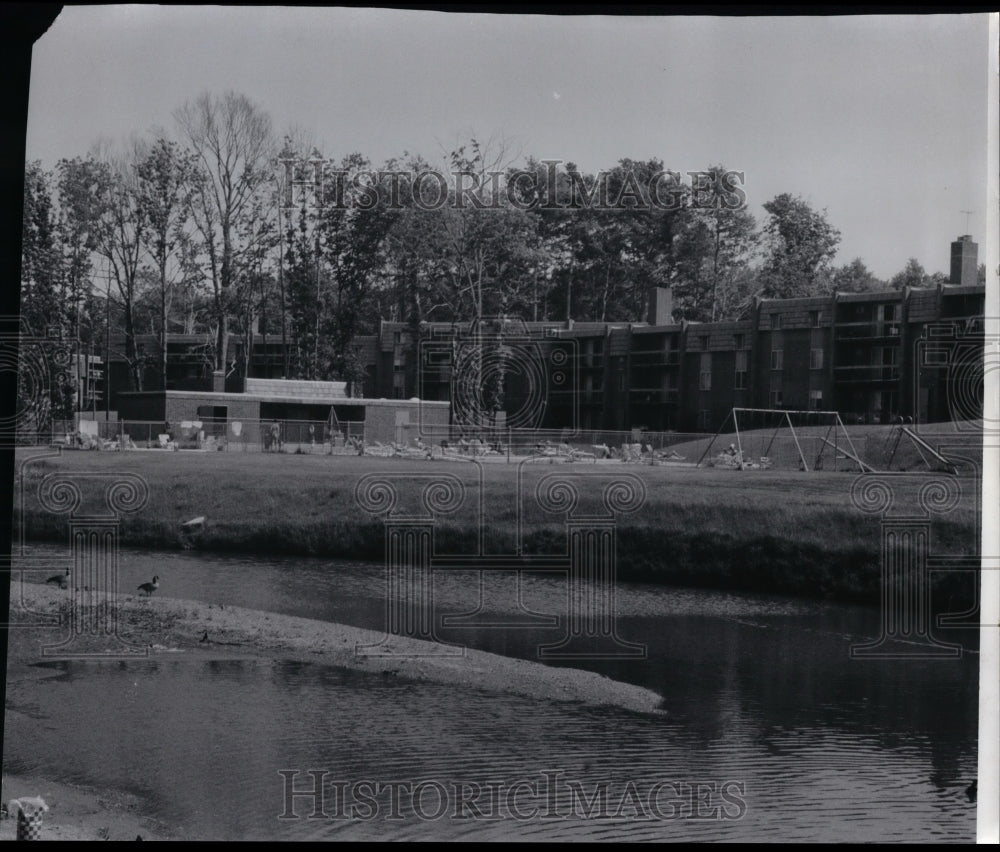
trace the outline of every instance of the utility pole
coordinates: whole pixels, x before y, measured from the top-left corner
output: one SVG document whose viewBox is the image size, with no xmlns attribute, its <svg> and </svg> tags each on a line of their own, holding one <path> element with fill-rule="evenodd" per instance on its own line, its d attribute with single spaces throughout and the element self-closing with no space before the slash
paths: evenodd
<svg viewBox="0 0 1000 852">
<path fill-rule="evenodd" d="M 96 425 L 96 372 L 92 366 L 95 358 L 94 351 L 94 343 L 92 338 L 90 341 L 87 372 L 88 380 L 88 386 L 91 387 L 91 407 L 95 423 Z"/>
<path fill-rule="evenodd" d="M 316 308 L 314 342 L 313 375 L 310 377 L 314 380 L 318 378 L 319 368 L 319 359 L 318 355 L 319 343 L 320 317 L 320 243 L 318 227 L 318 222 L 316 228 L 315 244 L 316 260 Z"/>
<path fill-rule="evenodd" d="M 106 331 L 105 352 L 104 375 L 104 387 L 105 405 L 106 423 L 109 422 L 110 416 L 110 317 L 111 268 L 109 262 L 107 272 L 106 313 Z"/>
</svg>

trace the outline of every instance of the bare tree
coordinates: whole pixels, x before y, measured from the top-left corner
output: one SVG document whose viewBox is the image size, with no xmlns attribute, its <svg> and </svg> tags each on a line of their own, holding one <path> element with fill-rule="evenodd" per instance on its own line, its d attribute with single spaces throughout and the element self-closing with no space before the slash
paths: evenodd
<svg viewBox="0 0 1000 852">
<path fill-rule="evenodd" d="M 198 161 L 200 174 L 193 187 L 191 210 L 207 261 L 212 286 L 216 319 L 216 370 L 226 368 L 229 320 L 234 308 L 232 304 L 235 282 L 243 269 L 250 246 L 246 244 L 247 235 L 253 229 L 240 228 L 256 206 L 256 198 L 271 178 L 273 143 L 270 117 L 243 95 L 228 90 L 221 97 L 205 93 L 175 112 L 174 117 Z"/>
</svg>

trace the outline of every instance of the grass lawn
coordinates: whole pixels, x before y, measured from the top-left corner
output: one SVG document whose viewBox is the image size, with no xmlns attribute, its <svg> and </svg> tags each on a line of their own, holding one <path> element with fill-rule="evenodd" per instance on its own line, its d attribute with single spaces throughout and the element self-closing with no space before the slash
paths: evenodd
<svg viewBox="0 0 1000 852">
<path fill-rule="evenodd" d="M 881 520 L 856 508 L 850 497 L 857 473 L 825 471 L 735 470 L 612 463 L 478 465 L 464 462 L 341 456 L 246 453 L 54 451 L 38 448 L 17 451 L 17 467 L 25 496 L 15 495 L 15 522 L 23 521 L 26 538 L 67 541 L 67 515 L 55 515 L 39 504 L 39 488 L 47 474 L 61 473 L 77 484 L 83 497 L 77 515 L 107 513 L 103 492 L 118 472 L 141 476 L 150 493 L 144 508 L 121 519 L 121 542 L 126 545 L 342 557 L 382 561 L 385 541 L 383 517 L 367 513 L 359 504 L 354 489 L 364 476 L 379 475 L 397 490 L 396 516 L 427 517 L 421 495 L 428 484 L 458 481 L 465 498 L 453 513 L 436 519 L 436 547 L 439 553 L 478 553 L 512 552 L 520 538 L 523 553 L 565 552 L 565 513 L 544 511 L 535 490 L 555 476 L 572 480 L 580 497 L 573 511 L 577 517 L 605 516 L 604 489 L 625 476 L 639 478 L 646 495 L 636 511 L 617 516 L 619 576 L 623 579 L 715 586 L 870 601 L 879 599 Z M 954 510 L 933 517 L 932 550 L 936 553 L 973 553 L 977 534 L 977 496 L 973 477 L 949 477 L 962 491 Z M 894 514 L 920 515 L 918 497 L 921 487 L 940 476 L 926 471 L 893 476 Z M 187 537 L 180 524 L 199 515 L 207 518 L 203 529 Z"/>
</svg>

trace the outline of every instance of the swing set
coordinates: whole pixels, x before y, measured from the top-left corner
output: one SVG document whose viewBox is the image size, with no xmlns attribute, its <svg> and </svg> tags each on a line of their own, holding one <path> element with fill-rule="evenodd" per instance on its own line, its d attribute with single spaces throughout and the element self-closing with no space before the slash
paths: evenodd
<svg viewBox="0 0 1000 852">
<path fill-rule="evenodd" d="M 695 465 L 700 467 L 707 458 L 711 464 L 715 460 L 710 454 L 719 436 L 726 432 L 731 423 L 736 440 L 729 450 L 730 466 L 744 470 L 749 468 L 766 469 L 773 467 L 792 467 L 797 463 L 799 471 L 822 470 L 824 455 L 829 448 L 835 460 L 847 459 L 855 463 L 862 473 L 872 473 L 876 470 L 861 459 L 837 411 L 800 411 L 781 409 L 733 408 Z M 818 438 L 819 451 L 810 464 L 795 426 L 801 429 L 807 428 L 814 431 L 826 427 L 825 435 L 814 434 L 808 437 Z M 772 456 L 775 440 L 789 438 L 794 442 L 795 453 L 789 459 Z"/>
</svg>

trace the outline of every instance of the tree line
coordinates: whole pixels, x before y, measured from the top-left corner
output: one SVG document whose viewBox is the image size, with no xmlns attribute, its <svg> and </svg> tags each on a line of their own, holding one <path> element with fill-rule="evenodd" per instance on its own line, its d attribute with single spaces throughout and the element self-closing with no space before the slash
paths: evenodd
<svg viewBox="0 0 1000 852">
<path fill-rule="evenodd" d="M 22 315 L 33 330 L 58 328 L 65 338 L 103 350 L 110 332 L 114 354 L 128 362 L 134 388 L 141 390 L 150 363 L 165 377 L 168 334 L 182 332 L 203 338 L 206 365 L 228 372 L 238 367 L 228 346 L 231 333 L 250 341 L 255 331 L 283 344 L 281 372 L 290 379 L 363 379 L 356 338 L 376 331 L 380 322 L 463 321 L 497 314 L 529 320 L 639 321 L 645 318 L 646 295 L 651 284 L 673 287 L 675 317 L 695 322 L 743 317 L 755 297 L 786 297 L 932 285 L 946 276 L 927 274 L 914 259 L 887 283 L 872 275 L 860 258 L 837 268 L 832 264 L 841 236 L 823 212 L 787 192 L 762 205 L 768 217 L 761 223 L 744 207 L 724 203 L 726 167 L 712 164 L 689 183 L 677 182 L 671 204 L 645 203 L 663 163 L 623 159 L 600 175 L 582 173 L 575 164 L 526 159 L 516 164 L 503 142 L 472 139 L 445 155 L 443 171 L 459 178 L 446 188 L 447 204 L 420 205 L 419 175 L 443 170 L 421 156 L 406 154 L 376 167 L 360 152 L 334 163 L 344 196 L 339 204 L 319 204 L 302 187 L 328 157 L 301 128 L 278 136 L 267 113 L 243 94 L 203 94 L 174 111 L 172 133 L 160 128 L 116 146 L 100 141 L 86 155 L 61 160 L 49 171 L 36 161 L 26 166 L 22 252 Z M 498 203 L 476 204 L 497 174 L 513 178 Z M 141 334 L 158 340 L 153 352 L 140 347 Z M 538 193 L 554 194 L 558 204 L 539 203 Z M 601 189 L 611 202 L 588 203 Z"/>
</svg>

